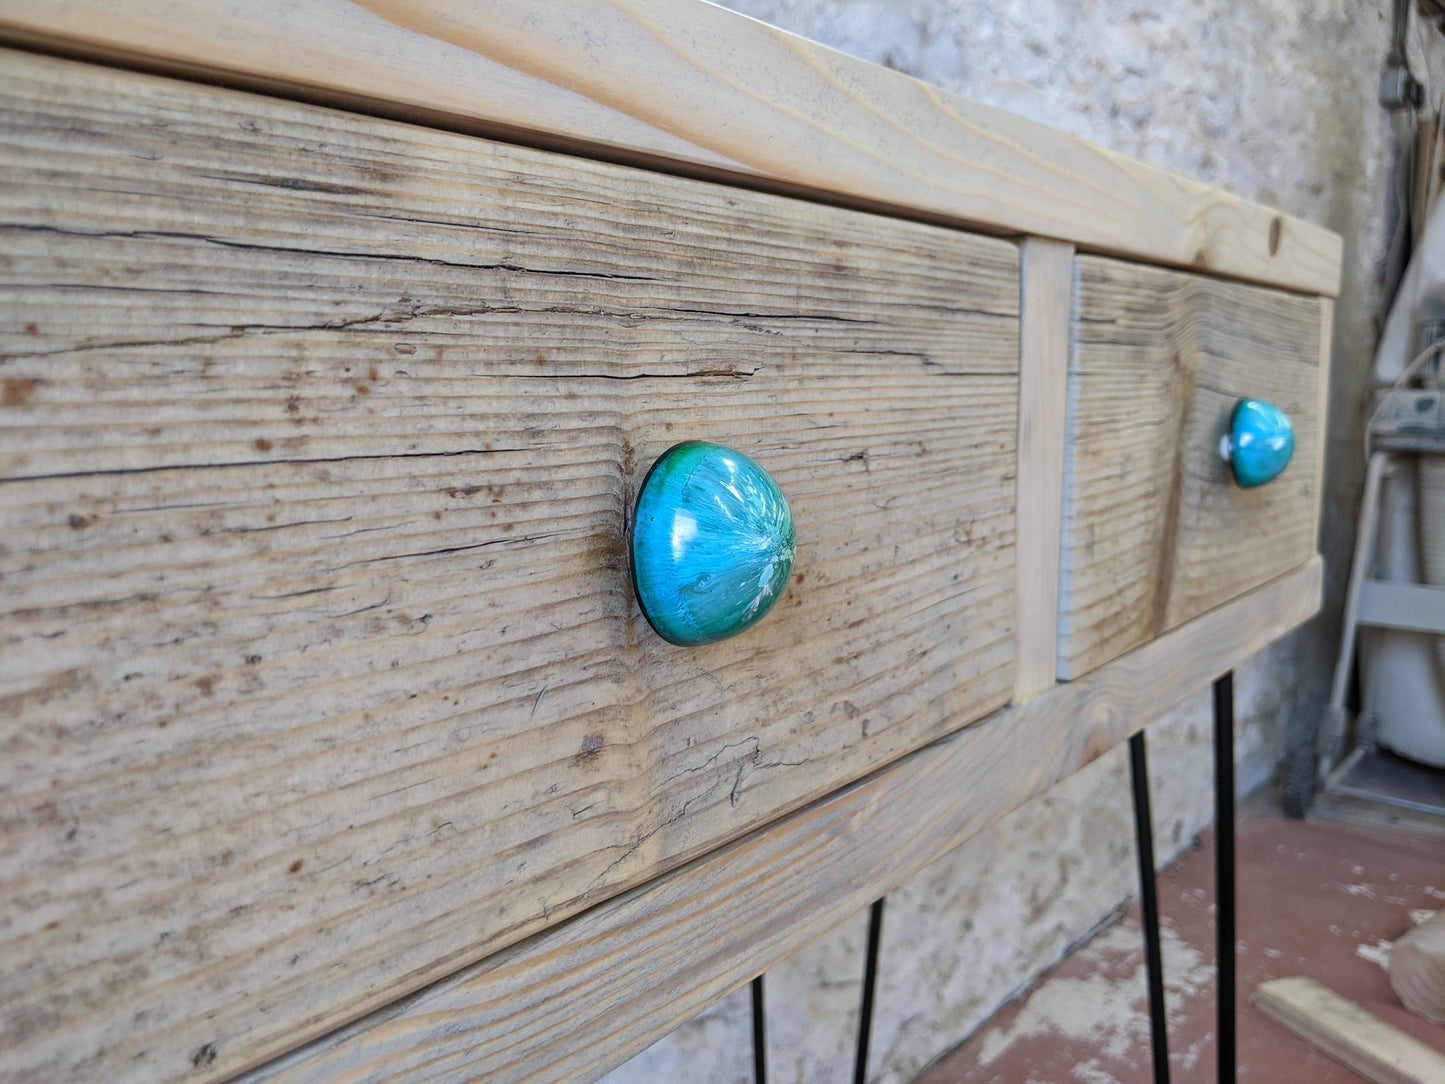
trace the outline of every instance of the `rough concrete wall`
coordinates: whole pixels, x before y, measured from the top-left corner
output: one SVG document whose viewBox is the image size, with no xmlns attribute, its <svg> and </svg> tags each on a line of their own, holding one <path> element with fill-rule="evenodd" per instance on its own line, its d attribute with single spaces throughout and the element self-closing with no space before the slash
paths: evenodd
<svg viewBox="0 0 1445 1084">
<path fill-rule="evenodd" d="M 1390 33 L 1390 0 L 1197 0 L 1169 5 L 1146 0 L 729 0 L 726 6 L 850 53 L 1323 224 L 1345 237 L 1344 283 L 1337 307 L 1323 549 L 1329 569 L 1325 617 L 1243 666 L 1236 681 L 1238 782 L 1242 794 L 1269 780 L 1288 742 L 1312 732 L 1328 688 L 1363 470 L 1361 435 L 1377 317 L 1379 272 L 1387 247 L 1394 129 L 1375 99 Z M 870 1076 L 876 1081 L 906 1081 L 977 1028 L 996 1008 L 1116 912 L 1136 889 L 1126 756 L 1120 748 L 921 872 L 888 898 Z M 770 1080 L 785 1082 L 850 1080 L 866 922 L 861 915 L 767 973 Z M 1158 858 L 1166 864 L 1211 821 L 1209 701 L 1205 691 L 1148 730 Z M 610 1084 L 656 1081 L 743 1082 L 752 1080 L 749 998 L 744 988 L 607 1078 Z M 1439 36 L 1416 27 L 1411 38 L 1416 74 L 1445 72 Z M 1427 80 L 1437 95 L 1445 78 Z"/>
</svg>

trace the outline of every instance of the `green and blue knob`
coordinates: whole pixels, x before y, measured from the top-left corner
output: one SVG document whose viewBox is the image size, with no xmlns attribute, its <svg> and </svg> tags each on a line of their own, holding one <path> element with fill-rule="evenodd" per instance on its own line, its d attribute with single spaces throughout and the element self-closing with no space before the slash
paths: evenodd
<svg viewBox="0 0 1445 1084">
<path fill-rule="evenodd" d="M 1247 398 L 1239 401 L 1231 414 L 1229 430 L 1221 440 L 1220 453 L 1230 469 L 1237 484 L 1242 488 L 1253 488 L 1266 484 L 1280 475 L 1290 462 L 1294 449 L 1293 426 L 1285 412 L 1275 405 L 1261 400 Z"/>
<path fill-rule="evenodd" d="M 792 570 L 796 548 L 794 521 L 787 501 L 773 477 L 744 454 L 716 444 L 690 440 L 668 449 L 652 466 L 641 485 L 630 528 L 629 563 L 633 584 L 642 614 L 655 631 L 670 643 L 686 646 L 710 644 L 737 635 L 760 621 L 781 597 Z"/>
</svg>

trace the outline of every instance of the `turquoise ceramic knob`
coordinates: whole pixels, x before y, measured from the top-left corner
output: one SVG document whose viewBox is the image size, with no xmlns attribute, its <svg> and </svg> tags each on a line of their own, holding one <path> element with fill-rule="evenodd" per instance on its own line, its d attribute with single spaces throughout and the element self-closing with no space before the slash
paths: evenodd
<svg viewBox="0 0 1445 1084">
<path fill-rule="evenodd" d="M 746 455 L 716 444 L 692 441 L 673 446 L 654 463 L 641 486 L 631 527 L 630 566 L 634 588 L 644 617 L 659 635 L 671 643 L 688 646 L 713 643 L 741 633 L 761 619 L 783 594 L 795 557 L 795 530 L 790 508 L 776 482 Z"/>
<path fill-rule="evenodd" d="M 1259 487 L 1279 476 L 1289 463 L 1294 449 L 1293 427 L 1287 415 L 1275 405 L 1257 399 L 1243 399 L 1236 406 L 1231 416 L 1230 429 L 1221 442 L 1221 455 L 1230 466 L 1236 482 L 1243 488 Z"/>
</svg>

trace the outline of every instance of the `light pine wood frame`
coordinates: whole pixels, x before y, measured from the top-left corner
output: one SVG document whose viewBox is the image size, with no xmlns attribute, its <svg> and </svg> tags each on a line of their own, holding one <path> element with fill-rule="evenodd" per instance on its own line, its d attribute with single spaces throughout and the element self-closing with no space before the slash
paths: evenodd
<svg viewBox="0 0 1445 1084">
<path fill-rule="evenodd" d="M 1327 424 L 1331 389 L 1332 357 L 1332 338 L 1336 301 L 1327 297 L 1321 297 L 1320 303 L 1319 345 L 1318 356 L 1318 395 L 1316 405 L 1315 422 L 1318 426 L 1320 434 L 1316 447 L 1316 459 L 1314 465 L 1314 492 L 1316 496 L 1316 551 L 1323 549 L 1323 541 L 1319 534 L 1323 528 L 1323 518 L 1321 513 L 1324 497 L 1326 452 L 1329 444 Z"/>
<path fill-rule="evenodd" d="M 0 40 L 135 65 L 427 124 L 852 203 L 956 224 L 1067 241 L 1084 250 L 1115 253 L 1333 296 L 1338 289 L 1342 248 L 1338 235 L 1187 178 L 1137 161 L 696 0 L 262 0 L 242 5 L 192 0 L 0 0 Z"/>
<path fill-rule="evenodd" d="M 1057 664 L 1059 577 L 1051 571 L 1059 569 L 1070 323 L 1072 300 L 1074 251 L 1071 245 L 1030 237 L 1021 245 L 1022 291 L 1019 439 L 1018 443 L 1016 604 L 1015 701 L 1021 703 L 1053 686 Z"/>
<path fill-rule="evenodd" d="M 685 0 L 528 6 L 532 22 L 514 19 L 521 5 L 317 1 L 229 9 L 178 0 L 0 0 L 0 40 L 476 134 L 917 219 L 1024 237 L 1023 291 L 1053 301 L 1022 316 L 1025 394 L 1018 403 L 1021 493 L 1031 477 L 1051 492 L 1060 471 L 1046 450 L 1064 446 L 1057 373 L 1060 298 L 1069 299 L 1068 251 L 1107 253 L 1327 296 L 1339 285 L 1340 238 L 1319 228 L 829 51 L 719 9 Z M 1016 706 L 723 848 L 518 944 L 350 1026 L 355 1009 L 319 1014 L 294 1041 L 342 1027 L 256 1073 L 256 1079 L 327 1074 L 350 1078 L 541 1079 L 606 1070 L 1018 804 L 1101 753 L 1193 690 L 1309 616 L 1319 604 L 1320 571 L 1317 560 L 1134 651 L 1073 684 L 1054 688 L 1036 664 L 1012 682 Z M 1015 579 L 1038 587 L 1014 634 L 1036 663 L 1041 656 L 1058 545 L 1041 536 L 1020 554 Z M 218 1080 L 280 1052 L 274 1041 L 209 1056 L 204 1046 L 159 1076 Z M 704 929 L 710 966 L 667 952 L 680 935 L 695 943 Z M 1046 532 L 1056 517 L 1047 497 L 1019 515 Z M 84 1076 L 84 1050 L 67 1076 Z M 154 1065 L 125 1070 L 153 1079 Z M 619 988 L 618 973 L 641 976 Z"/>
</svg>

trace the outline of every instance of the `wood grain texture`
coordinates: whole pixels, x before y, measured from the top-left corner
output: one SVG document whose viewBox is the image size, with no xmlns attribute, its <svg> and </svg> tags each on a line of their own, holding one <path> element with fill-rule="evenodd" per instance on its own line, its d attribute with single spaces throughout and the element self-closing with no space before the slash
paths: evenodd
<svg viewBox="0 0 1445 1084">
<path fill-rule="evenodd" d="M 1259 1011 L 1320 1050 L 1353 1069 L 1372 1084 L 1438 1084 L 1445 1079 L 1445 1056 L 1408 1034 L 1388 1024 L 1314 980 L 1306 977 L 1288 977 L 1263 982 L 1250 1000 Z"/>
<path fill-rule="evenodd" d="M 757 185 L 797 189 L 942 221 L 1055 238 L 1088 248 L 1331 295 L 1338 291 L 1342 246 L 1336 234 L 993 108 L 985 107 L 697 0 L 551 0 L 522 4 L 497 0 L 262 0 L 244 5 L 191 0 L 0 0 L 0 40 L 143 65 L 403 119 Z"/>
<path fill-rule="evenodd" d="M 858 912 L 941 854 L 1100 755 L 1318 610 L 1321 590 L 1321 564 L 1315 562 L 1074 682 L 1056 688 L 914 754 L 854 787 L 459 974 L 409 1000 L 249 1075 L 245 1084 L 380 1084 L 413 1080 L 506 1082 L 595 1079 L 774 963 Z"/>
<path fill-rule="evenodd" d="M 1030 237 L 1022 245 L 1020 406 L 1016 572 L 1015 699 L 1018 703 L 1054 685 L 1057 662 L 1058 587 L 1069 347 L 1074 255 L 1072 246 Z"/>
<path fill-rule="evenodd" d="M 1323 541 L 1320 537 L 1324 529 L 1323 503 L 1325 490 L 1324 477 L 1328 444 L 1333 344 L 1333 331 L 1335 302 L 1328 298 L 1320 298 L 1320 334 L 1318 362 L 1316 413 L 1315 417 L 1319 437 L 1316 443 L 1314 470 L 1315 491 L 1320 503 L 1317 509 L 1317 550 L 1324 551 Z"/>
<path fill-rule="evenodd" d="M 1069 392 L 1069 415 L 1061 567 L 1059 676 L 1068 680 L 1312 558 L 1317 535 L 1321 300 L 1096 257 L 1079 257 Z M 1295 426 L 1296 450 L 1287 471 L 1266 486 L 1246 491 L 1231 482 L 1217 450 L 1236 402 L 1246 396 L 1265 399 L 1287 411 Z"/>
<path fill-rule="evenodd" d="M 806 803 L 1004 704 L 1011 694 L 1019 269 L 1015 246 L 990 239 L 61 60 L 6 54 L 0 62 L 0 795 L 0 1077 L 20 1081 L 219 1079 L 337 1026 Z M 741 638 L 696 651 L 666 646 L 640 620 L 626 575 L 623 532 L 629 501 L 653 457 L 682 438 L 714 439 L 744 449 L 775 476 L 791 501 L 800 537 L 794 584 L 769 619 Z"/>
</svg>

